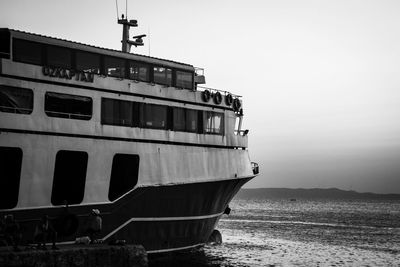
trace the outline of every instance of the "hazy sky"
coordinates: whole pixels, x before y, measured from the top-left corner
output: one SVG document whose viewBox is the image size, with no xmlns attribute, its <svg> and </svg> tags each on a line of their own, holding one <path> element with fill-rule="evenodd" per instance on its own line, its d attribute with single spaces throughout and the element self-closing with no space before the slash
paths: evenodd
<svg viewBox="0 0 400 267">
<path fill-rule="evenodd" d="M 180 61 L 205 68 L 207 86 L 223 89 L 244 96 L 245 127 L 249 129 L 250 155 L 252 160 L 260 163 L 262 175 L 248 183 L 246 187 L 289 187 L 293 188 L 334 187 L 365 192 L 400 193 L 400 1 L 369 0 L 303 0 L 229 0 L 210 0 L 194 1 L 190 0 L 146 1 L 128 0 L 128 18 L 139 20 L 139 27 L 131 33 L 150 34 L 150 38 L 145 38 L 145 46 L 136 50 L 136 53 Z M 121 26 L 116 23 L 117 16 L 115 0 L 66 1 L 50 0 L 0 0 L 0 26 L 57 37 L 114 49 L 120 49 Z M 125 0 L 118 0 L 119 14 L 125 13 Z"/>
</svg>

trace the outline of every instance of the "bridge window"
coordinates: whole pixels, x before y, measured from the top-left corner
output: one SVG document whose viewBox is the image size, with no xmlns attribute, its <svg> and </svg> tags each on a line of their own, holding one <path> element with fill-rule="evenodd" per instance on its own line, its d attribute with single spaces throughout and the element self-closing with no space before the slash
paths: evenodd
<svg viewBox="0 0 400 267">
<path fill-rule="evenodd" d="M 45 112 L 48 116 L 53 117 L 86 120 L 90 120 L 92 116 L 92 99 L 89 97 L 73 95 L 56 93 L 52 92 L 46 92 L 45 97 Z"/>
<path fill-rule="evenodd" d="M 15 113 L 24 114 L 28 114 L 32 113 L 33 107 L 33 91 L 29 89 L 22 88 L 9 86 L 5 85 L 0 85 L 0 111 L 3 112 Z"/>
<path fill-rule="evenodd" d="M 129 64 L 129 78 L 135 80 L 147 82 L 150 81 L 149 76 L 149 66 L 136 62 L 130 61 Z"/>
<path fill-rule="evenodd" d="M 42 45 L 39 43 L 33 42 L 20 39 L 15 39 L 14 37 L 13 42 L 13 60 L 16 61 L 26 63 L 34 64 L 38 65 L 42 65 L 42 50 L 43 52 Z"/>
<path fill-rule="evenodd" d="M 170 86 L 172 85 L 172 70 L 168 68 L 160 67 L 155 67 L 153 68 L 154 74 L 154 82 L 156 83 L 165 85 Z"/>
<path fill-rule="evenodd" d="M 193 77 L 192 73 L 188 72 L 180 71 L 176 71 L 176 87 L 180 88 L 193 89 Z"/>
<path fill-rule="evenodd" d="M 92 53 L 80 51 L 76 51 L 76 68 L 77 70 L 86 72 L 90 73 L 99 74 L 100 72 L 100 55 Z"/>
<path fill-rule="evenodd" d="M 113 159 L 112 166 L 109 191 L 108 197 L 110 201 L 113 201 L 120 197 L 134 188 L 138 181 L 139 163 L 139 155 L 127 154 L 115 154 Z"/>
<path fill-rule="evenodd" d="M 123 78 L 125 77 L 125 62 L 123 59 L 112 57 L 104 57 L 105 74 L 109 76 Z"/>
<path fill-rule="evenodd" d="M 141 120 L 143 128 L 144 127 L 149 128 L 162 129 L 166 129 L 167 127 L 167 106 L 158 105 L 152 104 L 144 104 L 143 107 L 142 120 Z"/>
<path fill-rule="evenodd" d="M 78 204 L 82 202 L 84 196 L 86 176 L 87 169 L 88 155 L 86 152 L 78 151 L 59 150 L 56 156 L 56 159 L 52 191 L 51 202 L 54 205 L 63 205 L 65 200 L 70 204 Z"/>
<path fill-rule="evenodd" d="M 22 161 L 22 156 L 23 154 L 21 148 L 11 147 L 0 147 L 0 161 L 2 166 L 0 171 L 2 172 L 0 182 L 0 209 L 12 209 L 17 205 L 19 193 L 20 178 Z"/>
<path fill-rule="evenodd" d="M 118 100 L 114 99 L 102 98 L 102 104 L 101 123 L 104 124 L 112 125 L 129 126 L 133 127 L 138 125 L 138 114 L 137 107 L 138 103 L 133 102 L 129 101 Z"/>
<path fill-rule="evenodd" d="M 71 50 L 63 47 L 51 46 L 47 46 L 46 48 L 47 54 L 46 52 L 47 58 L 47 65 L 54 67 L 59 67 L 69 69 L 71 69 L 71 54 L 72 54 Z"/>
<path fill-rule="evenodd" d="M 224 133 L 224 114 L 211 111 L 205 111 L 204 118 L 204 127 L 205 133 L 212 134 L 218 134 L 223 135 Z"/>
</svg>

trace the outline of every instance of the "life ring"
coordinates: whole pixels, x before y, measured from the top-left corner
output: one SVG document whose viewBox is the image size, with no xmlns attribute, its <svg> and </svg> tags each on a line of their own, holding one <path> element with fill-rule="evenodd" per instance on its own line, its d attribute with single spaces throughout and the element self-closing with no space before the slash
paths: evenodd
<svg viewBox="0 0 400 267">
<path fill-rule="evenodd" d="M 222 96 L 220 92 L 216 92 L 213 97 L 214 103 L 218 105 L 222 102 Z"/>
<path fill-rule="evenodd" d="M 209 102 L 210 98 L 211 98 L 211 94 L 209 90 L 206 90 L 202 92 L 202 100 L 205 102 Z"/>
<path fill-rule="evenodd" d="M 227 106 L 231 106 L 231 105 L 233 101 L 233 96 L 230 94 L 229 94 L 225 96 L 225 103 Z"/>
<path fill-rule="evenodd" d="M 237 98 L 236 97 L 233 101 L 233 108 L 235 112 L 236 110 L 236 112 L 240 110 L 241 106 L 241 103 L 239 99 Z"/>
</svg>

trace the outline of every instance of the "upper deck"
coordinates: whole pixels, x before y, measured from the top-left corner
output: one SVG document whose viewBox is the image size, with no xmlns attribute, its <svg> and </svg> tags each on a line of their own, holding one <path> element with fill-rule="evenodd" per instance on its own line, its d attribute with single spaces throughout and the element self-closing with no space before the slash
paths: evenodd
<svg viewBox="0 0 400 267">
<path fill-rule="evenodd" d="M 198 90 L 198 85 L 204 81 L 204 77 L 197 74 L 194 66 L 183 63 L 113 50 L 45 36 L 9 29 L 0 29 L 0 77 L 74 89 L 70 92 L 75 92 L 79 89 L 96 92 L 98 100 L 104 96 L 116 95 L 121 99 L 126 99 L 137 103 L 139 98 L 142 102 L 168 106 L 182 107 L 204 111 L 208 110 L 219 112 L 225 116 L 225 130 L 219 134 L 232 137 L 224 141 L 224 145 L 247 147 L 247 137 L 238 135 L 235 131 L 235 120 L 242 116 L 241 103 L 238 97 L 228 92 L 212 89 Z M 60 89 L 52 92 L 59 93 L 66 91 Z M 102 117 L 101 118 L 101 125 L 107 124 Z M 133 122 L 129 126 L 134 127 L 139 125 Z M 48 95 L 46 90 L 46 97 L 51 97 L 56 95 Z M 99 100 L 103 106 L 106 101 Z M 165 130 L 174 130 L 166 126 Z M 209 132 L 210 135 L 216 132 Z"/>
</svg>

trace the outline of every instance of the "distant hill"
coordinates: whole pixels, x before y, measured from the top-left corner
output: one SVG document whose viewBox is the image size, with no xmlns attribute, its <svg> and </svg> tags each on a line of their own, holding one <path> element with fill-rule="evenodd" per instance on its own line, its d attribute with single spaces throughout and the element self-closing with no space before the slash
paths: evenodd
<svg viewBox="0 0 400 267">
<path fill-rule="evenodd" d="M 259 188 L 255 189 L 241 189 L 235 197 L 235 198 L 246 199 L 313 199 L 361 199 L 365 200 L 367 199 L 390 200 L 400 200 L 400 194 L 386 194 L 364 193 L 359 193 L 355 191 L 349 191 L 337 189 L 338 188 L 320 189 L 315 188 L 313 189 L 299 189 L 277 188 Z"/>
</svg>

